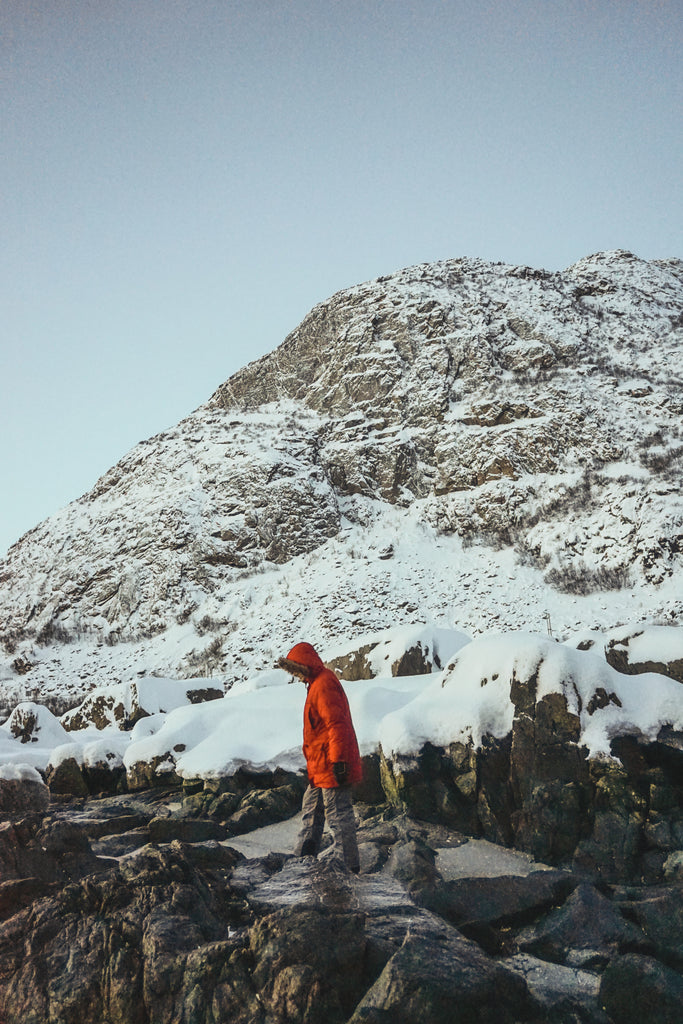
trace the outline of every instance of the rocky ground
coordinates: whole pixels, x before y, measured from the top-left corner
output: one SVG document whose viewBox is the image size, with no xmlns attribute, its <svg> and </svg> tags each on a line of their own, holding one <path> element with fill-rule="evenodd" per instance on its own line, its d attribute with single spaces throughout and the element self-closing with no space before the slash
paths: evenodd
<svg viewBox="0 0 683 1024">
<path fill-rule="evenodd" d="M 543 1022 L 605 1024 L 649 1020 L 656 1005 L 658 1022 L 679 1022 L 683 988 L 683 889 L 679 875 L 657 885 L 608 883 L 589 871 L 546 866 L 490 842 L 480 845 L 441 823 L 420 821 L 387 804 L 357 803 L 362 872 L 355 877 L 325 861 L 291 857 L 292 812 L 301 791 L 302 780 L 278 778 L 267 797 L 243 784 L 240 819 L 214 813 L 217 795 L 172 788 L 87 798 L 54 797 L 36 780 L 0 782 L 0 1019 L 6 1024 L 200 1022 L 322 1022 Z"/>
</svg>

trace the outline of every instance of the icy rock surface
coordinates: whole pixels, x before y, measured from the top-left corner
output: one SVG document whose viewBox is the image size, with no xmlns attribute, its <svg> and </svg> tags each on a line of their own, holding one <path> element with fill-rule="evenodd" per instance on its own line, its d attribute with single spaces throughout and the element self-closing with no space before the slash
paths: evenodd
<svg viewBox="0 0 683 1024">
<path fill-rule="evenodd" d="M 471 634 L 491 628 L 539 628 L 548 609 L 558 632 L 643 618 L 676 621 L 681 614 L 680 557 L 683 535 L 680 421 L 683 408 L 683 264 L 679 259 L 645 261 L 618 250 L 594 255 L 558 274 L 465 258 L 418 266 L 336 294 L 316 307 L 274 352 L 238 372 L 180 424 L 136 446 L 83 496 L 20 539 L 0 565 L 1 687 L 8 710 L 20 699 L 52 700 L 58 714 L 96 685 L 126 680 L 141 670 L 167 676 L 221 676 L 229 683 L 269 664 L 299 637 L 320 644 L 413 622 L 438 621 Z"/>
</svg>

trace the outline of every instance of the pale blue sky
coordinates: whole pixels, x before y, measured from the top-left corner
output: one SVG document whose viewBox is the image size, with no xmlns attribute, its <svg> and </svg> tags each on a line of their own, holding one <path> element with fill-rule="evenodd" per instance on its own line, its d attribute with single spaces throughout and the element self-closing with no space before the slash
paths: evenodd
<svg viewBox="0 0 683 1024">
<path fill-rule="evenodd" d="M 683 0 L 256 0 L 3 0 L 0 10 L 1 192 L 0 319 L 0 554 L 25 531 L 91 487 L 96 478 L 136 443 L 182 419 L 240 366 L 278 345 L 314 304 L 343 287 L 419 262 L 470 255 L 558 270 L 599 249 L 627 248 L 646 258 L 683 256 L 682 164 Z"/>
</svg>

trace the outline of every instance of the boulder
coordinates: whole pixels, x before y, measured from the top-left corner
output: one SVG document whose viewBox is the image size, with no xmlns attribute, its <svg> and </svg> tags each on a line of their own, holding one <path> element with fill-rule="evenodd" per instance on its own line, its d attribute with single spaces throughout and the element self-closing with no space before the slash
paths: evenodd
<svg viewBox="0 0 683 1024">
<path fill-rule="evenodd" d="M 337 914 L 324 907 L 305 909 L 280 910 L 266 916 L 256 923 L 250 934 L 250 950 L 254 960 L 253 981 L 268 1012 L 277 1020 L 299 1020 L 319 1024 L 345 1024 L 363 992 L 363 968 L 365 948 L 364 919 L 362 914 Z"/>
<path fill-rule="evenodd" d="M 421 626 L 387 630 L 359 639 L 355 643 L 328 656 L 325 663 L 340 679 L 351 681 L 386 676 L 396 677 L 428 674 L 441 669 L 459 648 L 469 642 L 469 637 L 455 630 L 437 629 Z"/>
<path fill-rule="evenodd" d="M 242 799 L 237 810 L 231 814 L 225 823 L 229 835 L 238 835 L 291 817 L 301 809 L 301 802 L 305 784 L 301 778 L 294 783 L 269 789 L 254 790 L 246 794 Z"/>
<path fill-rule="evenodd" d="M 32 813 L 40 814 L 45 812 L 49 804 L 50 794 L 39 773 L 30 765 L 0 765 L 0 820 L 11 820 Z"/>
<path fill-rule="evenodd" d="M 600 1000 L 611 1020 L 623 1024 L 640 1024 L 644 1021 L 656 1019 L 659 1024 L 680 1024 L 683 1004 L 683 976 L 655 959 L 633 953 L 627 953 L 612 960 L 602 976 L 600 988 Z"/>
<path fill-rule="evenodd" d="M 441 881 L 441 877 L 435 866 L 436 852 L 423 841 L 417 838 L 413 838 L 406 841 L 395 844 L 392 848 L 388 859 L 383 870 L 404 884 L 410 893 L 415 893 L 424 888 L 431 888 Z"/>
<path fill-rule="evenodd" d="M 80 797 L 87 796 L 89 792 L 80 761 L 74 756 L 61 758 L 56 764 L 48 766 L 47 783 L 51 793 L 62 795 L 68 795 Z"/>
<path fill-rule="evenodd" d="M 10 929 L 0 927 L 0 1010 L 9 1024 L 41 1024 L 50 1019 L 77 1020 L 83 1024 L 114 1020 L 131 1024 L 147 1021 L 193 1020 L 227 1019 L 243 1024 L 259 1018 L 244 958 L 245 938 L 229 938 L 229 922 L 234 926 L 240 918 L 242 903 L 226 894 L 226 883 L 238 855 L 221 856 L 200 875 L 179 843 L 163 850 L 148 848 L 124 862 L 121 871 L 77 882 L 26 910 Z"/>
<path fill-rule="evenodd" d="M 67 741 L 68 737 L 58 720 L 45 705 L 29 701 L 23 701 L 16 706 L 1 727 L 9 736 L 23 744 L 38 744 L 42 746 L 51 748 Z"/>
<path fill-rule="evenodd" d="M 91 763 L 83 764 L 83 776 L 89 793 L 95 795 L 105 793 L 115 794 L 125 792 L 127 788 L 127 771 L 119 759 L 113 754 L 109 756 L 103 756 Z"/>
<path fill-rule="evenodd" d="M 126 766 L 126 785 L 129 791 L 139 791 L 157 787 L 162 788 L 173 786 L 180 788 L 183 780 L 175 773 L 175 757 L 173 752 L 169 750 L 153 757 L 148 761 L 137 761 Z"/>
<path fill-rule="evenodd" d="M 505 960 L 506 967 L 520 975 L 525 981 L 538 1010 L 532 1019 L 540 1024 L 615 1024 L 614 1020 L 606 1015 L 600 1004 L 599 994 L 600 978 L 594 973 L 547 962 L 525 954 L 517 954 Z"/>
<path fill-rule="evenodd" d="M 637 629 L 614 631 L 608 637 L 604 646 L 604 655 L 608 663 L 617 670 L 625 674 L 636 675 L 653 672 L 668 676 L 683 683 L 683 629 L 675 626 L 649 626 Z"/>
<path fill-rule="evenodd" d="M 28 817 L 16 822 L 0 822 L 0 878 L 4 881 L 14 879 L 36 879 L 42 883 L 63 882 L 80 877 L 89 873 L 101 871 L 107 866 L 93 854 L 86 832 L 75 824 L 41 815 Z"/>
<path fill-rule="evenodd" d="M 668 882 L 683 882 L 683 850 L 677 850 L 668 855 L 664 863 L 664 879 Z"/>
<path fill-rule="evenodd" d="M 659 959 L 678 970 L 683 972 L 683 889 L 679 886 L 663 886 L 650 889 L 630 889 L 625 899 L 617 894 L 616 903 L 622 915 L 638 927 L 649 942 L 654 955 Z"/>
<path fill-rule="evenodd" d="M 35 838 L 38 827 L 38 823 L 25 820 L 20 822 L 0 822 L 0 878 L 4 881 L 31 878 L 36 878 L 43 882 L 57 881 L 61 876 L 58 867 L 42 848 Z"/>
<path fill-rule="evenodd" d="M 419 895 L 419 902 L 452 923 L 465 935 L 481 943 L 485 941 L 487 950 L 499 952 L 502 947 L 500 936 L 495 934 L 504 928 L 520 927 L 561 904 L 580 882 L 571 873 L 556 871 L 535 871 L 525 876 L 513 875 L 502 875 L 495 877 L 458 878 L 444 883 Z"/>
<path fill-rule="evenodd" d="M 76 707 L 62 715 L 61 724 L 66 731 L 76 731 L 95 726 L 99 731 L 114 725 L 123 730 L 129 730 L 142 719 L 161 712 L 165 713 L 184 705 L 201 703 L 224 697 L 223 686 L 209 685 L 207 681 L 164 679 L 152 676 L 110 686 L 96 688 Z"/>
<path fill-rule="evenodd" d="M 383 804 L 386 798 L 382 787 L 381 776 L 380 757 L 378 753 L 373 753 L 362 756 L 362 780 L 354 785 L 353 790 L 355 801 L 371 805 Z"/>
<path fill-rule="evenodd" d="M 175 839 L 186 843 L 200 843 L 209 840 L 223 840 L 227 838 L 228 833 L 225 827 L 214 821 L 205 819 L 201 820 L 173 815 L 153 817 L 146 826 L 150 841 L 157 843 L 169 843 Z"/>
<path fill-rule="evenodd" d="M 413 1024 L 417 1021 L 427 1021 L 431 1024 L 453 1024 L 454 1020 L 475 1021 L 479 1024 L 512 1024 L 530 1018 L 533 1004 L 524 980 L 489 958 L 473 943 L 454 932 L 443 936 L 407 936 L 400 948 L 389 960 L 379 977 L 359 1003 L 348 1024 Z"/>
<path fill-rule="evenodd" d="M 553 911 L 541 922 L 522 929 L 516 937 L 516 948 L 545 960 L 585 969 L 604 967 L 615 954 L 627 949 L 649 952 L 652 947 L 639 928 L 625 919 L 607 898 L 599 893 L 592 885 L 580 884 L 563 906 Z"/>
<path fill-rule="evenodd" d="M 484 732 L 476 743 L 465 735 L 442 748 L 426 741 L 417 753 L 387 753 L 380 746 L 380 778 L 387 800 L 396 808 L 423 820 L 443 823 L 462 832 L 518 848 L 545 863 L 569 867 L 609 883 L 642 882 L 653 884 L 676 875 L 676 854 L 683 846 L 683 735 L 672 726 L 661 726 L 656 739 L 645 737 L 631 725 L 628 714 L 620 728 L 616 673 L 604 666 L 596 671 L 610 687 L 585 683 L 581 655 L 568 658 L 559 646 L 532 641 L 529 646 L 536 663 L 520 659 L 479 681 L 492 690 L 489 707 L 506 708 L 511 730 L 502 736 Z M 472 643 L 449 667 L 441 684 L 452 691 L 450 714 L 457 718 L 457 700 L 473 701 L 471 681 L 459 665 L 475 647 Z M 607 728 L 612 739 L 603 741 L 610 751 L 590 755 L 583 730 Z M 664 714 L 677 719 L 675 696 L 668 688 Z M 556 674 L 561 681 L 549 693 L 548 678 Z M 590 681 L 595 662 L 585 665 Z M 407 731 L 420 726 L 408 719 Z M 463 686 L 471 689 L 462 698 Z"/>
<path fill-rule="evenodd" d="M 58 883 L 46 881 L 40 878 L 31 877 L 0 881 L 0 922 L 11 917 L 36 900 L 54 891 Z"/>
</svg>

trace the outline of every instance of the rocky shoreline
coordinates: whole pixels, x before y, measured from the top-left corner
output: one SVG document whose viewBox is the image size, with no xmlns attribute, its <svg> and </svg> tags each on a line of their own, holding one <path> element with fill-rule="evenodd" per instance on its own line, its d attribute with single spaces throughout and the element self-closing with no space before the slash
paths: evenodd
<svg viewBox="0 0 683 1024">
<path fill-rule="evenodd" d="M 292 802 L 304 781 L 293 776 L 266 790 L 244 789 L 241 823 L 222 821 L 210 812 L 217 798 L 170 787 L 92 798 L 52 797 L 43 783 L 28 779 L 0 782 L 0 1018 L 5 1024 L 58 1022 L 142 1024 L 157 1022 L 316 1023 L 496 1021 L 606 1024 L 647 1019 L 656 1005 L 658 1022 L 678 1022 L 683 991 L 683 887 L 679 878 L 656 885 L 609 881 L 593 870 L 530 864 L 525 873 L 448 873 L 447 863 L 468 840 L 465 834 L 443 823 L 420 820 L 387 803 L 357 803 L 362 871 L 357 878 L 320 860 L 298 859 L 280 851 L 250 858 L 230 846 L 257 826 L 289 818 L 281 791 L 290 788 Z"/>
</svg>

